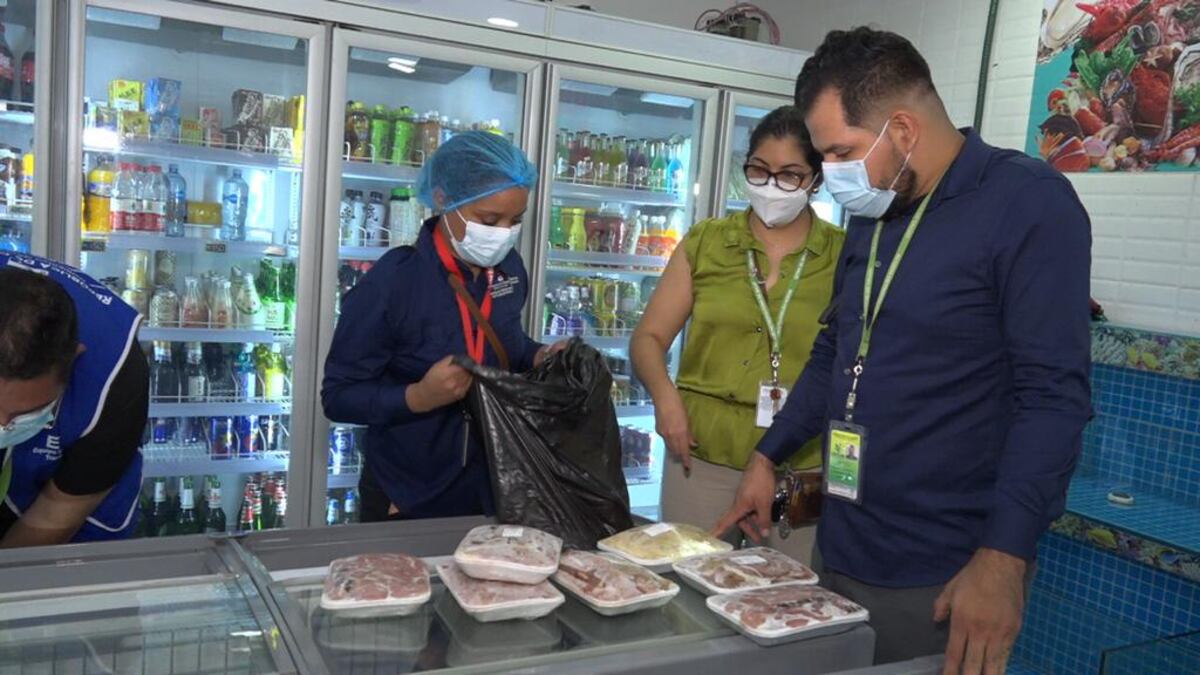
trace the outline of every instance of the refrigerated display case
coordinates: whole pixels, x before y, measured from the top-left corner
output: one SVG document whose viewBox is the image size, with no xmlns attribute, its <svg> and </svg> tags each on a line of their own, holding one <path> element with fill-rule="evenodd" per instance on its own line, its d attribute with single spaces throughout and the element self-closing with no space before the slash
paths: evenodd
<svg viewBox="0 0 1200 675">
<path fill-rule="evenodd" d="M 314 273 L 314 224 L 304 208 L 315 192 L 304 184 L 315 168 L 307 124 L 317 108 L 311 99 L 324 54 L 323 27 L 175 2 L 93 3 L 85 9 L 79 135 L 79 178 L 85 184 L 74 230 L 81 269 L 111 287 L 144 316 L 139 338 L 150 365 L 150 418 L 143 445 L 145 487 L 140 531 L 145 537 L 226 528 L 242 530 L 282 526 L 286 516 L 292 449 L 302 449 L 310 411 L 293 411 L 293 400 L 310 401 L 312 345 L 297 341 L 307 327 L 298 318 L 311 301 L 304 280 Z"/>
<path fill-rule="evenodd" d="M 47 95 L 36 96 L 39 70 L 35 56 L 39 34 L 51 32 L 45 25 L 48 9 L 34 0 L 10 0 L 0 11 L 0 250 L 31 253 L 34 245 L 35 162 L 38 133 L 45 119 L 36 103 L 47 100 Z"/>
<path fill-rule="evenodd" d="M 648 394 L 634 374 L 629 358 L 629 340 L 670 256 L 692 223 L 704 216 L 712 144 L 717 90 L 635 75 L 620 75 L 570 67 L 554 67 L 550 76 L 547 130 L 557 130 L 543 151 L 543 235 L 537 255 L 542 277 L 536 314 L 546 343 L 576 335 L 605 353 L 614 378 L 613 398 L 621 425 L 627 483 L 635 513 L 657 519 L 664 446 L 654 433 L 653 408 Z M 678 340 L 667 356 L 673 376 L 679 355 Z"/>
<path fill-rule="evenodd" d="M 333 61 L 326 183 L 326 216 L 324 286 L 321 291 L 333 315 L 320 317 L 322 354 L 328 350 L 343 295 L 391 248 L 415 243 L 423 221 L 433 213 L 417 200 L 416 181 L 422 165 L 441 143 L 463 130 L 481 130 L 502 135 L 530 152 L 531 98 L 539 91 L 541 66 L 537 61 L 366 32 L 335 29 L 332 43 Z M 336 421 L 318 425 L 313 445 L 327 441 L 326 482 L 313 493 L 326 495 L 323 503 L 314 504 L 314 516 L 329 526 L 357 521 L 357 492 L 366 428 Z"/>
<path fill-rule="evenodd" d="M 778 107 L 793 104 L 789 99 L 750 94 L 742 92 L 729 92 L 723 95 L 726 123 L 723 132 L 724 142 L 717 159 L 724 167 L 723 175 L 719 176 L 713 213 L 720 216 L 750 207 L 743 168 L 747 158 L 750 135 L 761 120 L 770 112 Z M 838 226 L 842 225 L 842 209 L 823 186 L 810 200 L 813 209 L 817 216 Z M 813 167 L 819 171 L 821 167 Z"/>
</svg>

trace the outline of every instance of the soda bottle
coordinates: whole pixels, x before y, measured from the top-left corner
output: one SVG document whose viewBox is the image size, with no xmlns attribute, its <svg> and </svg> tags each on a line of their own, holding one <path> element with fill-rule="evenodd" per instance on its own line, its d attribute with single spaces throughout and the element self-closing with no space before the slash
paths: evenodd
<svg viewBox="0 0 1200 675">
<path fill-rule="evenodd" d="M 21 71 L 20 75 L 21 85 L 21 101 L 30 104 L 34 103 L 35 90 L 36 63 L 34 50 L 31 47 L 23 56 L 21 63 Z"/>
<path fill-rule="evenodd" d="M 361 102 L 350 101 L 347 111 L 345 127 L 345 141 L 347 145 L 348 158 L 355 160 L 371 160 L 370 147 L 371 121 L 365 105 Z"/>
<path fill-rule="evenodd" d="M 245 230 L 248 206 L 248 185 L 242 177 L 241 169 L 233 169 L 230 178 L 225 180 L 222 192 L 222 215 L 221 238 L 226 241 L 245 241 Z"/>
<path fill-rule="evenodd" d="M 282 352 L 282 345 L 274 342 L 262 364 L 261 370 L 264 397 L 270 400 L 278 400 L 286 397 L 286 381 L 287 367 Z"/>
<path fill-rule="evenodd" d="M 185 235 L 185 226 L 187 219 L 187 185 L 180 173 L 177 165 L 171 164 L 168 168 L 168 173 L 166 177 L 167 184 L 166 207 L 166 235 L 172 237 L 181 237 Z"/>
<path fill-rule="evenodd" d="M 12 53 L 5 38 L 5 30 L 3 24 L 0 24 L 0 100 L 8 101 L 13 99 L 13 88 L 15 76 L 16 75 Z"/>
<path fill-rule="evenodd" d="M 220 483 L 214 480 L 210 486 L 208 498 L 208 510 L 204 530 L 207 533 L 223 533 L 227 530 L 226 515 L 221 505 L 221 488 Z"/>
<path fill-rule="evenodd" d="M 220 278 L 214 282 L 215 286 L 208 314 L 209 325 L 214 328 L 230 328 L 233 323 L 233 306 L 230 279 Z"/>
<path fill-rule="evenodd" d="M 396 110 L 393 114 L 393 137 L 390 146 L 390 161 L 394 164 L 409 164 L 413 162 L 412 156 L 414 131 L 413 110 L 407 105 Z"/>
<path fill-rule="evenodd" d="M 253 354 L 254 344 L 245 342 L 235 361 L 234 370 L 239 397 L 244 401 L 251 402 L 258 398 L 258 380 L 257 369 L 254 363 Z"/>
<path fill-rule="evenodd" d="M 274 519 L 276 506 L 275 501 L 276 482 L 272 474 L 266 474 L 263 478 L 262 484 L 263 486 L 260 497 L 262 522 L 264 528 L 268 528 Z"/>
<path fill-rule="evenodd" d="M 195 510 L 193 483 L 191 477 L 183 477 L 181 481 L 179 510 L 175 518 L 168 522 L 163 533 L 166 536 L 193 534 L 199 533 L 202 527 Z"/>
<path fill-rule="evenodd" d="M 286 327 L 286 307 L 283 296 L 279 271 L 270 260 L 265 259 L 260 262 L 259 274 L 256 283 L 262 301 L 265 327 L 269 330 L 283 331 Z"/>
<path fill-rule="evenodd" d="M 375 105 L 372 111 L 370 121 L 370 134 L 371 160 L 376 163 L 386 163 L 390 156 L 390 146 L 394 136 L 393 131 L 393 121 L 385 106 L 381 105 Z"/>
<path fill-rule="evenodd" d="M 287 496 L 284 483 L 280 481 L 276 483 L 274 496 L 275 508 L 274 516 L 270 524 L 270 529 L 284 529 L 286 522 Z"/>
<path fill-rule="evenodd" d="M 296 268 L 295 262 L 290 260 L 283 263 L 281 273 L 281 290 L 285 306 L 286 316 L 286 330 L 294 332 L 296 323 L 295 300 Z"/>
<path fill-rule="evenodd" d="M 252 274 L 244 271 L 240 276 L 238 285 L 233 297 L 234 305 L 237 311 L 238 324 L 249 328 L 260 329 L 265 329 L 265 317 L 261 300 Z"/>
<path fill-rule="evenodd" d="M 170 343 L 163 341 L 153 341 L 154 362 L 151 369 L 150 390 L 153 398 L 162 402 L 176 402 L 180 400 L 181 390 L 179 374 L 173 361 Z"/>
<path fill-rule="evenodd" d="M 347 246 L 361 246 L 363 243 L 363 236 L 365 232 L 366 218 L 366 203 L 364 202 L 361 190 L 353 190 L 352 194 L 350 228 L 350 235 L 347 241 Z"/>
<path fill-rule="evenodd" d="M 570 161 L 569 132 L 566 128 L 560 128 L 556 135 L 555 170 L 555 178 L 565 178 L 567 175 L 567 167 Z"/>
<path fill-rule="evenodd" d="M 667 169 L 667 181 L 666 190 L 682 198 L 686 196 L 686 172 L 682 162 L 683 142 L 679 137 L 672 137 L 669 149 L 669 159 Z"/>
<path fill-rule="evenodd" d="M 186 361 L 184 379 L 186 400 L 190 402 L 202 402 L 208 399 L 208 377 L 203 365 L 203 359 L 202 344 L 198 342 L 188 342 L 186 348 Z"/>
<path fill-rule="evenodd" d="M 263 507 L 261 490 L 256 484 L 252 499 L 253 525 L 253 530 L 260 531 L 263 529 Z"/>
<path fill-rule="evenodd" d="M 627 142 L 625 136 L 614 136 L 609 153 L 609 162 L 612 168 L 612 184 L 617 187 L 624 187 L 628 184 L 629 168 L 628 160 L 626 154 Z"/>
<path fill-rule="evenodd" d="M 145 231 L 160 233 L 165 231 L 167 196 L 167 183 L 159 165 L 149 165 L 143 175 L 141 198 L 141 229 Z"/>
<path fill-rule="evenodd" d="M 102 155 L 97 158 L 97 163 L 88 174 L 87 181 L 87 195 L 85 201 L 86 213 L 85 230 L 92 232 L 106 232 L 111 230 L 110 211 L 116 173 L 112 157 L 108 155 Z"/>
<path fill-rule="evenodd" d="M 147 521 L 145 531 L 147 536 L 159 536 L 161 528 L 168 522 L 168 512 L 166 494 L 166 483 L 165 478 L 157 478 L 154 483 L 153 502 L 151 509 L 146 519 Z"/>
<path fill-rule="evenodd" d="M 116 232 L 125 231 L 131 231 L 137 229 L 138 214 L 137 201 L 138 183 L 135 171 L 135 165 L 131 163 L 121 163 L 119 171 L 112 183 L 109 210 L 109 225 L 108 230 Z"/>
<path fill-rule="evenodd" d="M 326 526 L 334 526 L 339 524 L 340 518 L 340 502 L 336 499 L 327 499 L 326 522 Z"/>
<path fill-rule="evenodd" d="M 344 514 L 341 522 L 344 524 L 352 524 L 357 522 L 357 498 L 353 489 L 349 489 L 346 493 L 344 501 Z"/>
<path fill-rule="evenodd" d="M 211 398 L 221 400 L 233 400 L 237 395 L 236 379 L 230 367 L 226 357 L 223 345 L 216 343 L 203 344 L 204 359 L 206 368 L 208 385 Z"/>
<path fill-rule="evenodd" d="M 388 232 L 385 219 L 387 207 L 383 200 L 383 193 L 376 191 L 371 191 L 369 200 L 365 205 L 364 215 L 366 246 L 388 246 Z"/>
<path fill-rule="evenodd" d="M 650 172 L 649 179 L 649 189 L 657 191 L 663 191 L 667 189 L 667 171 L 668 163 L 666 155 L 665 143 L 661 141 L 656 141 L 651 146 L 651 159 L 649 167 Z"/>
<path fill-rule="evenodd" d="M 253 491 L 252 484 L 248 483 L 244 493 L 241 507 L 239 513 L 238 532 L 249 532 L 254 530 L 254 522 Z"/>
<path fill-rule="evenodd" d="M 18 192 L 18 200 L 31 205 L 34 195 L 34 179 L 35 175 L 34 156 L 32 153 L 25 153 L 21 159 L 21 177 L 20 186 Z"/>
</svg>

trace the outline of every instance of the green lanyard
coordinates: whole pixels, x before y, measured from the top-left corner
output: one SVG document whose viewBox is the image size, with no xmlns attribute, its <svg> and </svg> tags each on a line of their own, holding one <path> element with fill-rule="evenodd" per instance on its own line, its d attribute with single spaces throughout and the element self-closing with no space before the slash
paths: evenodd
<svg viewBox="0 0 1200 675">
<path fill-rule="evenodd" d="M 750 279 L 750 285 L 767 328 L 770 344 L 770 363 L 772 371 L 772 386 L 779 387 L 779 370 L 781 362 L 781 340 L 787 309 L 797 288 L 806 263 L 808 250 L 802 252 L 780 307 L 777 319 L 772 320 L 766 297 L 765 281 L 762 277 L 753 250 L 747 250 L 747 266 Z"/>
<path fill-rule="evenodd" d="M 854 376 L 847 398 L 845 420 L 852 423 L 857 399 L 857 386 L 864 369 L 864 364 L 869 351 L 873 329 L 901 261 L 906 253 L 917 228 L 940 182 L 939 180 L 921 202 L 906 228 L 886 272 L 872 310 L 872 292 L 880 238 L 884 223 L 882 219 L 876 222 L 865 274 L 863 293 L 863 327 L 855 362 L 852 372 Z"/>
<path fill-rule="evenodd" d="M 11 480 L 12 474 L 12 457 L 14 453 L 13 447 L 5 450 L 5 455 L 2 468 L 0 468 L 0 503 L 4 500 L 7 495 Z"/>
</svg>

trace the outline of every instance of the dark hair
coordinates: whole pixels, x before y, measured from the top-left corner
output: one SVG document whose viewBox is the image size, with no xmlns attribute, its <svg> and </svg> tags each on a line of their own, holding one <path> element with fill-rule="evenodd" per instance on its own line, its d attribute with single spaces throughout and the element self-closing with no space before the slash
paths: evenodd
<svg viewBox="0 0 1200 675">
<path fill-rule="evenodd" d="M 857 126 L 881 105 L 901 94 L 917 90 L 935 93 L 928 64 L 910 41 L 895 33 L 860 27 L 847 31 L 830 31 L 813 55 L 805 63 L 796 81 L 795 103 L 806 116 L 817 98 L 828 88 L 835 88 L 840 95 L 846 123 Z"/>
<path fill-rule="evenodd" d="M 820 171 L 823 156 L 813 148 L 800 108 L 788 105 L 777 108 L 769 113 L 759 122 L 750 135 L 747 158 L 754 153 L 765 138 L 775 138 L 779 139 L 794 138 L 805 156 L 806 161 L 816 174 Z"/>
<path fill-rule="evenodd" d="M 45 276 L 33 272 L 9 267 L 0 270 L 0 346 L 0 380 L 27 380 L 53 373 L 62 381 L 66 380 L 78 347 L 78 320 L 74 303 L 65 290 L 56 282 Z"/>
</svg>

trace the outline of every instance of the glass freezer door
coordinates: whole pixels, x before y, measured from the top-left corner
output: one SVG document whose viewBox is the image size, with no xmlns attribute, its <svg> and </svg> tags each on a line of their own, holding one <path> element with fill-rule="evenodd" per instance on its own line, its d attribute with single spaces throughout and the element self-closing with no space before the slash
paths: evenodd
<svg viewBox="0 0 1200 675">
<path fill-rule="evenodd" d="M 722 215 L 749 208 L 743 167 L 747 159 L 750 135 L 761 120 L 775 108 L 792 104 L 789 99 L 732 92 L 727 99 L 726 128 L 724 132 L 728 143 L 723 155 L 730 158 L 723 169 L 725 173 L 720 182 L 725 186 L 723 199 L 718 200 L 716 211 Z M 811 200 L 812 207 L 817 216 L 840 227 L 842 221 L 842 209 L 823 186 Z"/>
<path fill-rule="evenodd" d="M 692 223 L 705 216 L 701 207 L 707 190 L 717 91 L 652 79 L 564 68 L 556 70 L 551 79 L 553 146 L 544 148 L 542 170 L 550 181 L 549 207 L 541 214 L 547 239 L 541 243 L 544 260 L 540 322 L 544 343 L 578 335 L 605 353 L 614 378 L 613 396 L 622 427 L 623 461 L 635 513 L 657 519 L 663 456 L 662 442 L 654 433 L 654 415 L 649 395 L 634 374 L 628 356 L 629 340 L 669 258 Z M 673 374 L 679 359 L 679 340 L 667 356 Z"/>
<path fill-rule="evenodd" d="M 369 33 L 335 30 L 326 202 L 325 259 L 322 294 L 333 311 L 322 317 L 321 364 L 331 342 L 343 295 L 390 249 L 415 243 L 423 221 L 433 214 L 416 199 L 416 182 L 421 166 L 439 145 L 458 133 L 476 129 L 504 136 L 530 152 L 529 103 L 531 83 L 539 82 L 540 65 L 534 61 Z M 325 494 L 325 509 L 312 515 L 329 526 L 358 521 L 357 493 L 367 428 L 332 420 L 328 425 L 319 423 L 313 447 L 329 447 L 314 474 L 326 474 L 325 484 L 314 487 L 314 495 Z"/>
<path fill-rule="evenodd" d="M 305 398 L 295 370 L 309 366 L 296 344 L 297 317 L 307 301 L 298 280 L 310 263 L 301 255 L 307 120 L 311 115 L 312 65 L 324 49 L 321 27 L 190 5 L 136 2 L 112 3 L 145 11 L 128 11 L 98 4 L 86 8 L 83 78 L 84 116 L 81 129 L 83 198 L 76 227 L 82 270 L 107 284 L 145 317 L 139 338 L 150 365 L 150 420 L 144 436 L 144 489 L 140 531 L 144 536 L 281 527 L 287 514 L 289 459 L 294 448 L 292 397 Z"/>
<path fill-rule="evenodd" d="M 39 10 L 37 0 L 10 0 L 0 7 L 0 251 L 32 252 L 33 241 L 35 141 L 39 118 L 35 102 L 38 69 L 35 52 L 38 31 L 49 32 L 49 27 L 37 23 L 47 15 Z M 38 98 L 48 100 L 48 93 Z"/>
</svg>

